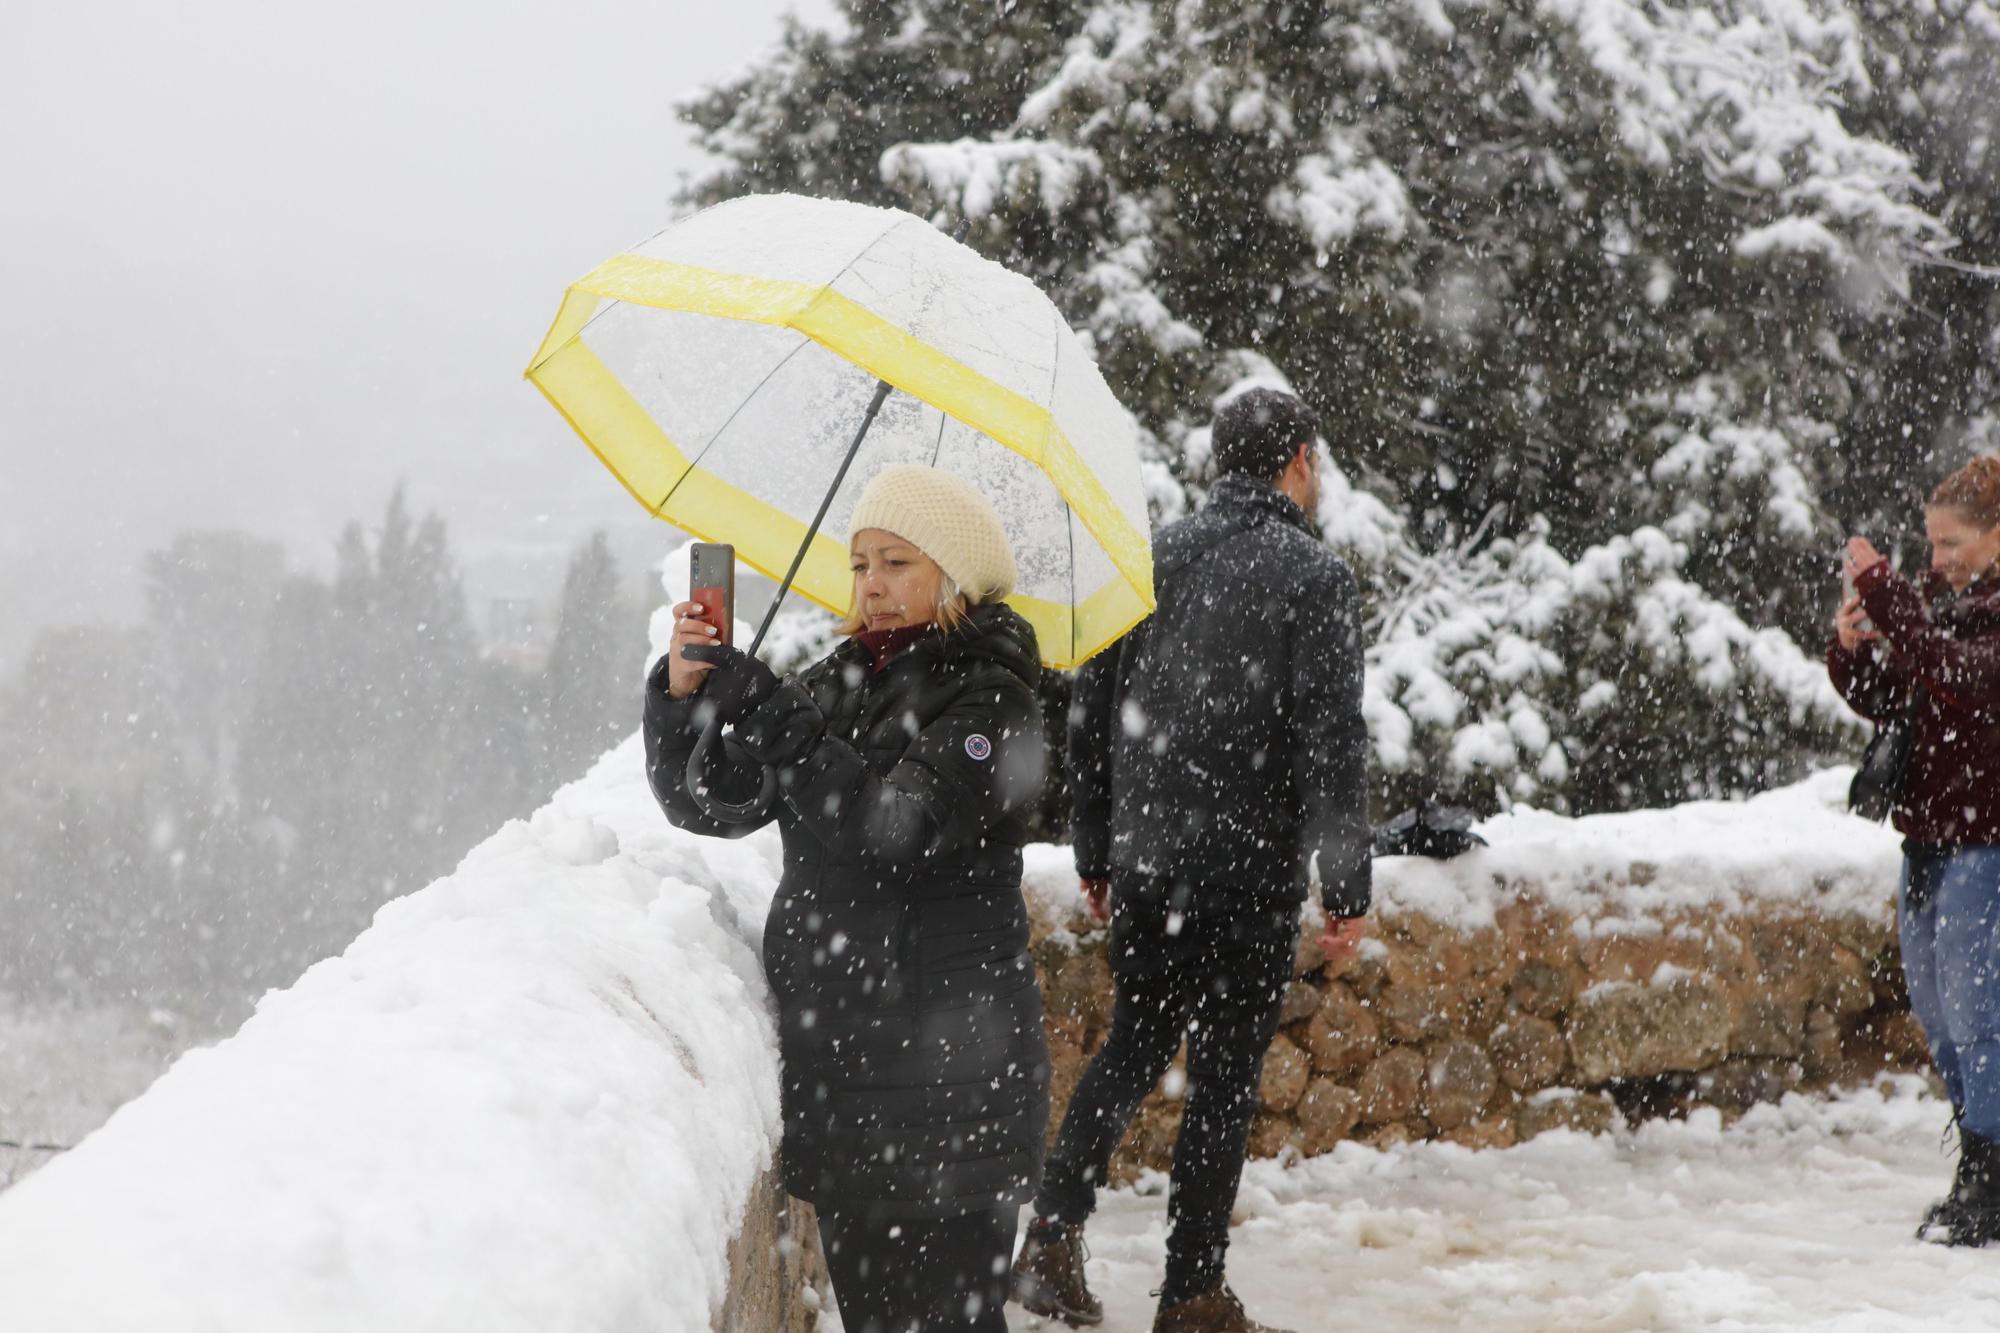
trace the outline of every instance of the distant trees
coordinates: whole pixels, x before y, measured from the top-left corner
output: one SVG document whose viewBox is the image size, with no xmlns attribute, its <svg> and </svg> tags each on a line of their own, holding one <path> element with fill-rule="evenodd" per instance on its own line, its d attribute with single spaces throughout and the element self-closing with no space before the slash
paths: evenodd
<svg viewBox="0 0 2000 1333">
<path fill-rule="evenodd" d="M 566 573 L 553 645 L 541 684 L 538 713 L 545 728 L 537 754 L 540 779 L 549 786 L 579 776 L 587 764 L 632 730 L 636 673 L 643 644 L 639 608 L 628 603 L 619 571 L 604 533 L 598 532 L 574 554 Z"/>
<path fill-rule="evenodd" d="M 247 722 L 271 609 L 284 578 L 285 556 L 279 544 L 232 532 L 197 532 L 178 535 L 168 547 L 144 557 L 146 616 L 159 652 L 160 686 L 166 693 L 186 763 L 228 799 L 234 800 L 238 749 Z"/>
<path fill-rule="evenodd" d="M 140 627 L 73 627 L 45 632 L 13 679 L 0 683 L 0 911 L 0 990 L 137 998 L 223 1013 L 344 944 L 383 902 L 442 873 L 504 819 L 524 814 L 635 727 L 645 625 L 601 533 L 573 557 L 549 661 L 531 668 L 481 652 L 441 521 L 412 515 L 399 489 L 373 529 L 352 523 L 339 537 L 332 579 L 287 570 L 279 547 L 238 533 L 186 533 L 145 560 L 147 619 Z"/>
<path fill-rule="evenodd" d="M 155 847 L 176 840 L 184 810 L 181 754 L 164 726 L 167 700 L 143 633 L 94 625 L 50 631 L 33 644 L 14 685 L 0 701 L 0 769 L 6 781 L 0 846 L 9 852 L 0 936 L 9 943 L 0 964 L 89 984 L 128 968 L 134 955 L 161 941 L 156 899 L 147 882 L 150 871 L 169 869 Z"/>
</svg>

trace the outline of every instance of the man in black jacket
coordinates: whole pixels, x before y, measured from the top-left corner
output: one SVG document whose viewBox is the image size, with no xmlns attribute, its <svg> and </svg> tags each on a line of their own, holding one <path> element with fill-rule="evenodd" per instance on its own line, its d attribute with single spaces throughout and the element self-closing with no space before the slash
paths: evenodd
<svg viewBox="0 0 2000 1333">
<path fill-rule="evenodd" d="M 1256 1329 L 1222 1279 L 1228 1232 L 1263 1061 L 1292 975 L 1299 907 L 1316 877 L 1330 924 L 1321 944 L 1334 957 L 1358 944 L 1372 895 L 1358 591 L 1351 571 L 1320 542 L 1311 517 L 1319 499 L 1315 416 L 1294 396 L 1260 388 L 1233 399 L 1217 413 L 1212 439 L 1220 476 L 1203 511 L 1165 529 L 1155 544 L 1156 612 L 1079 676 L 1069 740 L 1077 870 L 1096 910 L 1110 897 L 1111 964 L 1117 991 L 1111 1033 L 1079 1082 L 1048 1165 L 1013 1290 L 1026 1309 L 1084 1325 L 1103 1318 L 1083 1279 L 1081 1231 L 1116 1143 L 1186 1035 L 1190 1085 L 1173 1162 L 1167 1271 L 1155 1333 Z"/>
</svg>

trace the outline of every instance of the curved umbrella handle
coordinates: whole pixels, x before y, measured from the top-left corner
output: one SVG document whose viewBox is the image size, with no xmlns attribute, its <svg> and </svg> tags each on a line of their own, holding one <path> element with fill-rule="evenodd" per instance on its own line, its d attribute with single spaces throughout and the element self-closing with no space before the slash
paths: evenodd
<svg viewBox="0 0 2000 1333">
<path fill-rule="evenodd" d="M 704 774 L 707 757 L 720 737 L 722 722 L 718 716 L 709 720 L 689 757 L 684 779 L 687 793 L 705 815 L 721 823 L 732 824 L 752 823 L 764 817 L 774 803 L 777 792 L 777 773 L 768 766 L 762 768 L 762 785 L 757 795 L 742 804 L 725 801 L 708 788 Z"/>
</svg>

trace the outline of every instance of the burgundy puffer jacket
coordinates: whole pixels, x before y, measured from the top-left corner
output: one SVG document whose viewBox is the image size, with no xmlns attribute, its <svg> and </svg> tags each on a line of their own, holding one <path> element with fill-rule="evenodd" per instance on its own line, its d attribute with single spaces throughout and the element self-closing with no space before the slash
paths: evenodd
<svg viewBox="0 0 2000 1333">
<path fill-rule="evenodd" d="M 1956 595 L 1935 572 L 1926 576 L 1921 591 L 1882 562 L 1861 573 L 1856 585 L 1867 613 L 1884 637 L 1849 654 L 1834 643 L 1827 659 L 1833 685 L 1856 711 L 1879 724 L 1904 712 L 1917 685 L 1925 692 L 1916 717 L 1915 739 L 1905 784 L 1891 820 L 1911 843 L 1944 846 L 2000 845 L 2000 578 L 1989 574 Z"/>
</svg>

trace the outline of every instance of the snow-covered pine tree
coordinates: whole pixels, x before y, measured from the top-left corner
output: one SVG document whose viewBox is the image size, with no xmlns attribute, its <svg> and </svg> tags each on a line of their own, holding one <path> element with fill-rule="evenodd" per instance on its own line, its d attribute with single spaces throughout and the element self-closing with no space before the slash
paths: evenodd
<svg viewBox="0 0 2000 1333">
<path fill-rule="evenodd" d="M 1948 223 L 1958 246 L 1946 256 L 1926 256 L 1911 266 L 1903 287 L 1863 288 L 1879 332 L 1870 339 L 1870 355 L 1856 366 L 1856 404 L 1841 427 L 1843 475 L 1830 494 L 1831 503 L 1852 525 L 1888 543 L 1911 530 L 1909 519 L 1940 472 L 1972 453 L 2000 451 L 2000 5 L 1991 0 L 1871 0 L 1860 7 L 1871 80 L 1881 94 L 1853 107 L 1856 125 L 1906 149 L 1930 190 L 1926 200 Z"/>
<path fill-rule="evenodd" d="M 1842 435 L 1859 402 L 1896 403 L 1883 356 L 1912 320 L 1908 293 L 1991 217 L 1921 178 L 1924 96 L 1974 101 L 1973 63 L 1941 53 L 1947 23 L 1897 25 L 1846 0 L 1415 0 L 1402 4 L 1170 0 L 968 6 L 919 0 L 850 3 L 844 32 L 793 29 L 766 62 L 687 108 L 722 164 L 690 201 L 777 188 L 902 204 L 971 227 L 972 244 L 1041 281 L 1095 346 L 1108 378 L 1143 426 L 1160 517 L 1172 517 L 1206 486 L 1204 426 L 1217 396 L 1254 379 L 1287 381 L 1320 409 L 1340 472 L 1321 518 L 1364 575 L 1374 606 L 1369 713 L 1386 794 L 1493 791 L 1580 810 L 1761 786 L 1851 745 L 1855 732 L 1816 664 L 1841 522 L 1828 498 L 1855 473 Z M 1959 349 L 1988 345 L 2000 314 L 1957 310 Z M 1882 82 L 1922 59 L 1928 95 Z M 1952 460 L 1910 458 L 1918 489 Z M 1954 382 L 1949 410 L 1964 416 L 1977 392 Z"/>
</svg>

